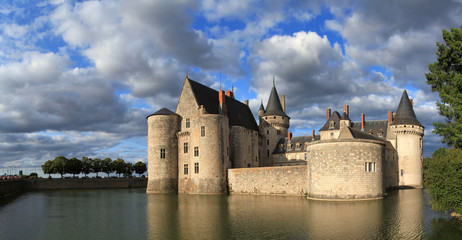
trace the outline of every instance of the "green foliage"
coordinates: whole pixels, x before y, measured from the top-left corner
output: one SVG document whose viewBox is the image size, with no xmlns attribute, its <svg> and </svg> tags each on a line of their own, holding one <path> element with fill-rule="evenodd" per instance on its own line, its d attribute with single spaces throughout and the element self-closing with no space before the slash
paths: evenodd
<svg viewBox="0 0 462 240">
<path fill-rule="evenodd" d="M 433 91 L 437 91 L 441 100 L 437 102 L 437 107 L 441 116 L 445 117 L 445 122 L 438 122 L 434 123 L 434 132 L 443 137 L 442 142 L 456 148 L 462 148 L 462 25 L 459 29 L 451 27 L 450 31 L 443 30 L 443 35 L 444 43 L 437 43 L 438 48 L 437 53 L 437 61 L 428 65 L 430 73 L 426 73 L 427 82 L 431 87 Z"/>
<path fill-rule="evenodd" d="M 121 176 L 119 175 L 125 172 L 125 165 L 126 165 L 123 159 L 119 158 L 113 162 L 114 169 L 115 171 L 118 175 L 119 178 Z"/>
<path fill-rule="evenodd" d="M 125 163 L 125 167 L 124 176 L 131 177 L 133 173 L 134 169 L 134 167 L 132 163 Z"/>
<path fill-rule="evenodd" d="M 98 177 L 98 173 L 102 171 L 102 163 L 101 159 L 97 158 L 93 159 L 92 158 L 91 165 L 92 163 L 91 167 L 91 171 L 95 173 L 96 173 L 97 178 Z"/>
<path fill-rule="evenodd" d="M 62 176 L 60 177 L 63 178 L 63 174 L 67 173 L 66 172 L 66 165 L 68 161 L 68 159 L 63 156 L 58 156 L 53 160 L 53 164 L 54 172 L 52 173 L 58 173 Z"/>
<path fill-rule="evenodd" d="M 50 174 L 53 174 L 55 170 L 54 171 L 53 161 L 49 160 L 46 162 L 41 166 L 44 173 L 44 174 L 48 174 L 50 178 Z"/>
<path fill-rule="evenodd" d="M 113 172 L 114 172 L 114 170 L 113 163 L 111 158 L 105 158 L 101 163 L 101 168 L 102 172 L 106 173 L 108 176 L 109 178 L 109 174 Z"/>
<path fill-rule="evenodd" d="M 426 158 L 426 162 L 424 164 L 425 185 L 432 196 L 432 201 L 431 201 L 433 209 L 453 212 L 462 213 L 462 149 L 453 148 L 449 149 L 444 148 L 440 148 L 433 153 L 432 158 Z"/>
<path fill-rule="evenodd" d="M 138 174 L 139 174 L 139 175 L 144 173 L 145 171 L 146 173 L 147 168 L 146 164 L 140 161 L 136 163 L 135 163 L 134 167 L 134 171 Z"/>
<path fill-rule="evenodd" d="M 74 175 L 72 176 L 75 177 L 75 174 L 80 174 L 82 171 L 82 161 L 74 157 L 67 161 L 66 168 L 66 172 Z"/>
<path fill-rule="evenodd" d="M 84 156 L 81 161 L 82 163 L 81 171 L 85 174 L 85 176 L 91 172 L 92 168 L 92 159 Z"/>
</svg>

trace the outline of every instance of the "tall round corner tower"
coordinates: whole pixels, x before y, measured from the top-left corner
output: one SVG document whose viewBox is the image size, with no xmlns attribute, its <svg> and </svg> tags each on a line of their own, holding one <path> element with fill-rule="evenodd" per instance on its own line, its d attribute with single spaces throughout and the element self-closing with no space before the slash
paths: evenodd
<svg viewBox="0 0 462 240">
<path fill-rule="evenodd" d="M 423 186 L 423 171 L 422 167 L 423 155 L 423 143 L 422 141 L 424 133 L 424 127 L 417 119 L 411 102 L 405 89 L 404 91 L 396 113 L 393 120 L 390 125 L 392 132 L 396 134 L 396 148 L 398 156 L 398 164 L 399 186 L 422 188 Z"/>
<path fill-rule="evenodd" d="M 176 135 L 179 130 L 181 117 L 177 114 L 165 108 L 163 108 L 155 113 L 147 117 L 148 131 L 148 176 L 147 193 L 170 193 L 178 191 L 178 139 Z"/>
</svg>

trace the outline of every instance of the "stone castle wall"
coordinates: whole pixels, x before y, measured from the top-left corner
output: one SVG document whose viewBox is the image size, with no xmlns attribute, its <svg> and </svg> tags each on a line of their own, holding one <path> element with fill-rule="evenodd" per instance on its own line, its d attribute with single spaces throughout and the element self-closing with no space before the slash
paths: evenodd
<svg viewBox="0 0 462 240">
<path fill-rule="evenodd" d="M 383 170 L 382 165 L 385 154 L 385 145 L 382 141 L 357 139 L 353 140 L 333 140 L 321 141 L 310 144 L 307 149 L 308 157 L 307 165 L 308 191 L 308 197 L 319 199 L 362 199 L 383 197 L 384 193 L 383 182 Z M 373 169 L 369 172 L 365 164 L 372 163 Z"/>
<path fill-rule="evenodd" d="M 268 167 L 250 168 L 228 169 L 228 178 L 229 190 L 231 194 L 277 194 L 297 196 L 304 196 L 307 188 L 307 166 L 284 166 L 280 167 Z"/>
<path fill-rule="evenodd" d="M 135 188 L 146 188 L 148 178 L 101 178 L 79 179 L 70 178 L 72 179 L 63 178 L 43 179 L 37 178 L 39 179 L 24 179 L 16 180 L 0 181 L 0 199 L 13 195 L 27 191 L 36 190 L 61 190 L 84 189 L 112 189 Z"/>
<path fill-rule="evenodd" d="M 232 126 L 230 132 L 231 144 L 230 148 L 230 152 L 231 168 L 237 168 L 256 167 L 260 166 L 259 159 L 258 132 L 250 130 L 240 126 Z"/>
</svg>

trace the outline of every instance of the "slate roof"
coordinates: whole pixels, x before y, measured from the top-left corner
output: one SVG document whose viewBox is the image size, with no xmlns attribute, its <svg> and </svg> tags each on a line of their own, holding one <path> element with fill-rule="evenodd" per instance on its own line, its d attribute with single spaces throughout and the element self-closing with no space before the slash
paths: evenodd
<svg viewBox="0 0 462 240">
<path fill-rule="evenodd" d="M 297 137 L 292 137 L 290 142 L 294 147 L 289 151 L 287 151 L 288 138 L 287 137 L 283 138 L 280 139 L 273 152 L 273 154 L 276 154 L 290 152 L 303 152 L 305 151 L 304 147 L 305 143 L 310 142 L 312 142 L 312 136 L 299 136 Z M 320 135 L 315 135 L 315 137 L 314 141 L 316 141 L 320 140 Z M 298 149 L 297 151 L 295 147 L 297 143 L 301 144 L 300 145 L 299 151 Z M 283 146 L 282 150 L 280 147 L 281 143 Z"/>
<path fill-rule="evenodd" d="M 349 114 L 347 114 L 344 112 L 341 117 L 340 120 L 350 120 L 351 121 L 348 115 Z"/>
<path fill-rule="evenodd" d="M 154 115 L 178 115 L 174 112 L 173 112 L 170 110 L 166 108 L 163 108 L 154 113 L 146 117 L 147 118 Z"/>
<path fill-rule="evenodd" d="M 262 101 L 259 109 L 259 112 L 261 110 L 265 111 Z"/>
<path fill-rule="evenodd" d="M 339 123 L 340 121 L 341 116 L 340 115 L 337 111 L 334 111 L 324 125 L 319 131 L 328 130 L 338 130 L 340 125 Z M 331 120 L 335 122 L 335 125 L 333 129 L 329 129 Z"/>
<path fill-rule="evenodd" d="M 423 126 L 417 119 L 414 112 L 412 105 L 410 101 L 407 93 L 406 90 L 404 90 L 397 110 L 391 125 L 401 125 L 406 124 L 417 125 L 423 127 Z"/>
<path fill-rule="evenodd" d="M 262 115 L 265 116 L 274 115 L 288 117 L 283 110 L 280 101 L 277 91 L 274 84 L 269 98 L 268 101 L 265 113 Z"/>
<path fill-rule="evenodd" d="M 233 98 L 225 96 L 225 102 L 227 110 L 227 114 L 229 121 L 229 126 L 241 126 L 251 130 L 258 131 L 258 126 L 255 120 L 251 111 L 247 105 L 238 101 Z M 218 114 L 220 110 L 219 101 L 219 92 L 188 78 L 192 90 L 195 97 L 198 105 L 203 105 L 207 113 L 212 114 Z"/>
<path fill-rule="evenodd" d="M 382 138 L 369 133 L 366 131 L 363 132 L 363 131 L 349 127 L 348 128 L 352 134 L 354 138 L 363 139 L 368 139 L 384 141 L 386 140 Z"/>
<path fill-rule="evenodd" d="M 371 121 L 365 121 L 364 128 L 364 133 L 378 137 L 380 137 L 381 134 L 383 138 L 386 138 L 388 130 L 388 120 L 373 120 Z M 356 130 L 361 131 L 361 122 L 352 122 L 351 128 Z"/>
</svg>

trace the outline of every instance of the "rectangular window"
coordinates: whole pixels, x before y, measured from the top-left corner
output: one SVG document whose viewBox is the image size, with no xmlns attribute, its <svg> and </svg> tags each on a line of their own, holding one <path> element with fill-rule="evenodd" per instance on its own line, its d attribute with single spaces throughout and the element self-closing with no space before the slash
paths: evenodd
<svg viewBox="0 0 462 240">
<path fill-rule="evenodd" d="M 184 164 L 184 175 L 188 175 L 188 164 Z"/>
<path fill-rule="evenodd" d="M 201 137 L 205 137 L 205 126 L 201 126 Z"/>
<path fill-rule="evenodd" d="M 267 135 L 269 135 L 269 130 L 267 130 Z"/>
<path fill-rule="evenodd" d="M 186 118 L 186 124 L 185 122 L 186 128 L 190 128 L 190 118 Z"/>
<path fill-rule="evenodd" d="M 194 147 L 194 157 L 198 157 L 199 155 L 199 149 L 196 145 L 196 147 Z"/>
<path fill-rule="evenodd" d="M 267 139 L 267 145 L 269 145 L 269 139 Z"/>
<path fill-rule="evenodd" d="M 184 153 L 188 153 L 188 142 L 185 142 L 184 145 Z"/>
<path fill-rule="evenodd" d="M 304 160 L 307 161 L 307 153 L 305 153 L 304 156 Z"/>
<path fill-rule="evenodd" d="M 269 154 L 269 150 L 267 150 L 267 154 L 268 158 L 270 155 Z"/>
<path fill-rule="evenodd" d="M 401 169 L 401 178 L 403 175 L 404 171 L 405 170 Z"/>
<path fill-rule="evenodd" d="M 165 159 L 166 155 L 165 149 L 160 149 L 160 157 L 161 159 Z"/>
<path fill-rule="evenodd" d="M 374 162 L 366 162 L 365 165 L 365 171 L 368 172 L 375 172 L 376 170 L 376 163 Z"/>
<path fill-rule="evenodd" d="M 194 163 L 194 171 L 197 175 L 199 172 L 199 163 L 195 162 L 197 163 Z"/>
<path fill-rule="evenodd" d="M 277 135 L 280 135 L 281 133 L 281 131 L 279 130 L 277 130 Z"/>
</svg>

